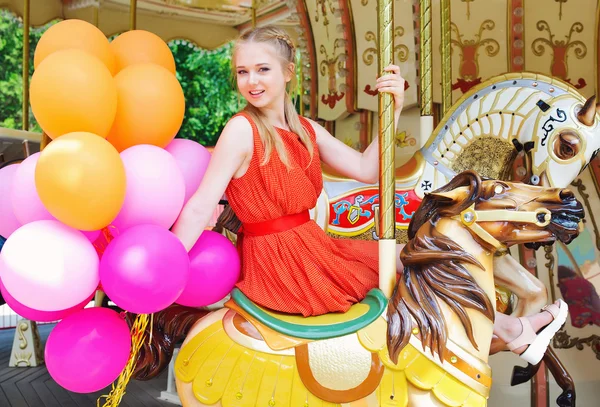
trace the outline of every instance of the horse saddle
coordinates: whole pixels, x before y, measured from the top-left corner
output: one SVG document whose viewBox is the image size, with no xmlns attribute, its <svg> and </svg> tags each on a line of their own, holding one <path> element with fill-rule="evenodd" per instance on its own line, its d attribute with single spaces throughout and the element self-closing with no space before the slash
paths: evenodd
<svg viewBox="0 0 600 407">
<path fill-rule="evenodd" d="M 236 311 L 248 320 L 260 331 L 260 325 L 287 337 L 302 339 L 310 341 L 316 341 L 340 337 L 354 333 L 374 322 L 384 311 L 387 305 L 387 297 L 378 289 L 371 290 L 361 302 L 354 305 L 345 313 L 333 313 L 310 317 L 306 317 L 273 311 L 260 306 L 250 300 L 236 287 L 231 294 L 231 299 L 225 306 Z"/>
</svg>

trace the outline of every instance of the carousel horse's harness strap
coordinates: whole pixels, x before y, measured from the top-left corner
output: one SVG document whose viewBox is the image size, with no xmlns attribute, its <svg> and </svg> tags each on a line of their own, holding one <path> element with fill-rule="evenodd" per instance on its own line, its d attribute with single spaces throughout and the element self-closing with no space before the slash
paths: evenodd
<svg viewBox="0 0 600 407">
<path fill-rule="evenodd" d="M 236 306 L 240 308 L 251 317 L 251 321 L 257 322 L 281 334 L 294 338 L 299 338 L 311 340 L 320 340 L 344 336 L 356 332 L 375 321 L 385 310 L 387 305 L 387 298 L 380 290 L 374 289 L 368 292 L 366 297 L 359 303 L 354 305 L 345 313 L 333 313 L 310 317 L 280 313 L 263 308 L 251 301 L 239 289 L 234 288 L 231 297 Z"/>
<path fill-rule="evenodd" d="M 256 223 L 243 223 L 242 225 L 241 232 L 246 236 L 262 236 L 286 231 L 302 225 L 310 221 L 310 215 L 308 211 L 304 211 L 299 213 L 285 216 L 278 218 Z"/>
<path fill-rule="evenodd" d="M 452 219 L 459 220 L 477 236 L 498 250 L 502 251 L 506 251 L 507 247 L 496 239 L 478 224 L 478 222 L 497 222 L 502 221 L 524 223 L 530 223 L 540 227 L 545 227 L 551 222 L 551 214 L 549 210 L 545 208 L 540 208 L 535 211 L 521 211 L 499 210 L 483 210 L 479 211 L 475 210 L 475 204 L 466 209 L 459 215 L 452 217 Z"/>
</svg>

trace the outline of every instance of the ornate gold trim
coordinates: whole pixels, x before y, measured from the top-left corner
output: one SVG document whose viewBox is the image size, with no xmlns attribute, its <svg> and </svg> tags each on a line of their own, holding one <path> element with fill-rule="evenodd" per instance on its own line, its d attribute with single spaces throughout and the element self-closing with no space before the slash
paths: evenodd
<svg viewBox="0 0 600 407">
<path fill-rule="evenodd" d="M 596 358 L 600 360 L 600 336 L 596 335 L 595 334 L 585 338 L 581 338 L 577 337 L 573 338 L 570 337 L 566 330 L 562 329 L 556 333 L 553 339 L 553 347 L 560 349 L 569 349 L 574 347 L 579 350 L 584 350 L 584 345 L 588 345 L 595 354 Z"/>
</svg>

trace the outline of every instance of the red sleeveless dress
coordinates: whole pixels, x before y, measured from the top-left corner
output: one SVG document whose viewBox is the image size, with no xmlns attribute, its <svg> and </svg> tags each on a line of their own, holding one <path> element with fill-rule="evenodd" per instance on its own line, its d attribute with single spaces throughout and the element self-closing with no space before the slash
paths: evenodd
<svg viewBox="0 0 600 407">
<path fill-rule="evenodd" d="M 363 299 L 369 290 L 378 286 L 378 251 L 376 242 L 330 238 L 314 221 L 310 220 L 290 229 L 258 236 L 248 234 L 238 241 L 242 263 L 242 271 L 237 287 L 254 302 L 262 306 L 281 312 L 310 316 L 333 312 L 344 312 L 353 304 Z M 226 192 L 230 205 L 243 224 L 270 223 L 284 217 L 305 212 L 314 207 L 321 192 L 323 184 L 319 154 L 314 130 L 309 122 L 301 116 L 300 121 L 310 135 L 314 149 L 312 162 L 309 153 L 296 134 L 283 129 L 276 129 L 283 140 L 292 168 L 288 170 L 274 150 L 267 164 L 261 165 L 264 155 L 264 149 L 255 124 L 249 116 L 239 113 L 247 118 L 253 128 L 254 148 L 249 168 L 241 178 L 231 180 Z"/>
</svg>

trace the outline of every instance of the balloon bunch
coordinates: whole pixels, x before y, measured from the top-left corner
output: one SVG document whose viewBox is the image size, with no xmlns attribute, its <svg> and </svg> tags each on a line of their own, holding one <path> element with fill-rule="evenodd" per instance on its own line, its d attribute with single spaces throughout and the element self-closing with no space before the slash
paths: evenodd
<svg viewBox="0 0 600 407">
<path fill-rule="evenodd" d="M 30 91 L 32 110 L 40 126 L 52 140 L 42 152 L 0 170 L 0 232 L 7 240 L 0 254 L 0 289 L 7 303 L 20 315 L 36 321 L 62 320 L 49 335 L 45 353 L 48 371 L 60 385 L 74 392 L 92 392 L 104 388 L 118 377 L 130 357 L 131 335 L 123 316 L 107 308 L 84 308 L 100 287 L 116 305 L 126 311 L 139 314 L 155 313 L 176 302 L 190 306 L 204 306 L 220 300 L 231 290 L 239 275 L 239 260 L 234 247 L 224 236 L 206 231 L 189 254 L 176 236 L 169 231 L 187 201 L 198 187 L 208 164 L 210 153 L 197 142 L 175 138 L 183 120 L 185 107 L 183 91 L 175 75 L 175 61 L 166 43 L 154 34 L 140 30 L 126 32 L 111 42 L 94 26 L 81 20 L 66 20 L 51 27 L 42 37 L 36 49 Z"/>
</svg>

